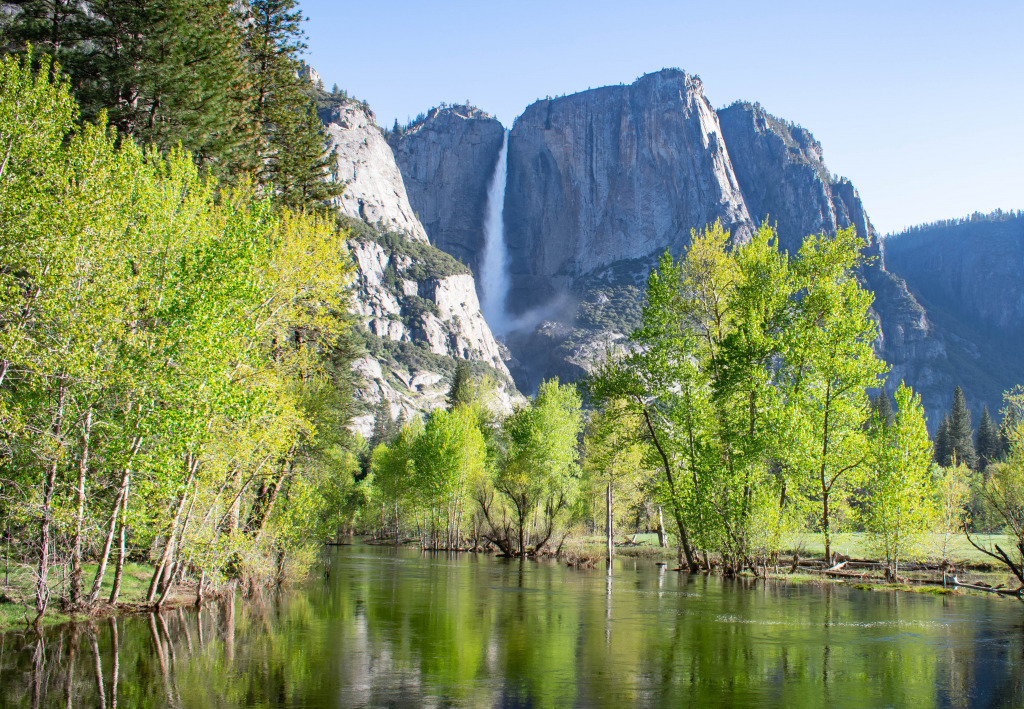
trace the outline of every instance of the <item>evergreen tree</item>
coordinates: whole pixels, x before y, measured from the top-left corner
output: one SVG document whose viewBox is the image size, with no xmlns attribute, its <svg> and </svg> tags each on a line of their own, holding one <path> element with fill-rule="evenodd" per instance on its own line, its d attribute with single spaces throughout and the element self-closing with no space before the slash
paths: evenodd
<svg viewBox="0 0 1024 709">
<path fill-rule="evenodd" d="M 953 453 L 950 436 L 950 428 L 951 424 L 948 412 L 943 418 L 936 431 L 933 446 L 933 459 L 940 465 L 944 467 L 950 466 L 952 461 Z"/>
<path fill-rule="evenodd" d="M 452 410 L 460 406 L 472 403 L 477 397 L 476 389 L 473 385 L 471 366 L 468 361 L 459 359 L 446 398 L 448 410 Z"/>
<path fill-rule="evenodd" d="M 973 443 L 974 433 L 971 423 L 971 415 L 961 388 L 957 386 L 954 392 L 953 406 L 950 416 L 950 423 L 948 431 L 950 447 L 957 463 L 966 465 L 974 470 L 977 466 L 977 457 Z"/>
<path fill-rule="evenodd" d="M 871 412 L 872 420 L 877 420 L 886 428 L 892 425 L 895 419 L 895 415 L 888 392 L 883 389 L 878 395 L 871 399 Z"/>
<path fill-rule="evenodd" d="M 1010 444 L 1011 432 L 1015 430 L 1019 418 L 1015 409 L 1011 407 L 1007 407 L 1004 411 L 1003 418 L 999 431 L 999 457 L 1004 457 L 1010 453 Z"/>
<path fill-rule="evenodd" d="M 371 454 L 379 444 L 389 445 L 397 432 L 396 424 L 392 416 L 391 411 L 390 404 L 387 399 L 382 396 L 380 401 L 375 409 L 374 416 L 374 424 L 371 436 L 368 442 L 368 450 Z"/>
<path fill-rule="evenodd" d="M 977 434 L 977 440 L 976 450 L 978 457 L 978 465 L 980 470 L 984 470 L 988 465 L 1001 457 L 1001 445 L 1000 432 L 991 418 L 986 405 L 983 411 Z"/>
<path fill-rule="evenodd" d="M 217 175 L 231 175 L 252 168 L 250 123 L 247 119 L 248 86 L 239 19 L 233 0 L 166 0 L 157 4 L 136 0 L 99 0 L 91 4 L 41 0 L 25 4 L 6 33 L 12 49 L 23 49 L 31 42 L 36 48 L 53 54 L 60 62 L 85 119 L 94 121 L 103 110 L 119 132 L 167 151 L 180 145 L 192 152 L 196 162 Z"/>
<path fill-rule="evenodd" d="M 302 15 L 295 0 L 252 0 L 248 7 L 245 43 L 252 79 L 251 119 L 259 132 L 255 141 L 256 163 L 255 178 L 262 187 L 270 189 L 281 203 L 295 207 L 326 206 L 330 199 L 339 194 L 343 187 L 330 177 L 336 155 L 327 151 L 322 123 L 318 119 L 311 94 L 316 91 L 303 76 L 300 55 L 306 47 L 301 27 Z"/>
</svg>

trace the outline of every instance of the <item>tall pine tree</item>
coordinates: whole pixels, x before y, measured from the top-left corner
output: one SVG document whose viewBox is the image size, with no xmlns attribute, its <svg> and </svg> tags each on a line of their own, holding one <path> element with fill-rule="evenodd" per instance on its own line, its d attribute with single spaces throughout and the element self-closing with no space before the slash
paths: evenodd
<svg viewBox="0 0 1024 709">
<path fill-rule="evenodd" d="M 872 421 L 876 420 L 881 423 L 883 427 L 887 428 L 892 425 L 895 419 L 895 414 L 891 402 L 889 394 L 883 389 L 880 393 L 871 399 L 870 405 Z"/>
<path fill-rule="evenodd" d="M 278 202 L 295 207 L 325 207 L 343 188 L 330 177 L 336 156 L 327 150 L 323 127 L 317 116 L 312 93 L 323 90 L 312 86 L 304 76 L 300 57 L 305 47 L 301 25 L 303 18 L 295 0 L 251 0 L 247 11 L 245 45 L 253 81 L 251 119 L 260 131 L 255 142 L 256 159 L 255 177 L 258 184 L 272 191 Z"/>
<path fill-rule="evenodd" d="M 951 423 L 948 412 L 943 418 L 936 431 L 933 444 L 933 458 L 940 466 L 947 467 L 952 464 L 953 450 L 950 434 Z"/>
<path fill-rule="evenodd" d="M 67 75 L 84 119 L 95 120 L 103 110 L 118 132 L 167 151 L 179 145 L 189 150 L 201 166 L 223 177 L 253 169 L 252 136 L 247 108 L 249 93 L 247 70 L 242 50 L 241 18 L 233 0 L 164 0 L 158 3 L 141 0 L 98 0 L 88 3 L 59 0 L 36 0 L 22 4 L 5 33 L 5 45 L 11 50 L 25 50 L 29 44 L 56 57 Z"/>
<path fill-rule="evenodd" d="M 1000 431 L 991 418 L 987 406 L 983 410 L 977 433 L 976 444 L 976 450 L 978 457 L 978 470 L 984 470 L 989 464 L 998 460 L 1001 456 L 1001 446 Z"/>
<path fill-rule="evenodd" d="M 973 442 L 974 432 L 971 423 L 971 416 L 962 389 L 958 385 L 954 392 L 953 405 L 950 415 L 949 437 L 953 455 L 957 463 L 963 464 L 973 469 L 977 467 L 977 457 Z"/>
</svg>

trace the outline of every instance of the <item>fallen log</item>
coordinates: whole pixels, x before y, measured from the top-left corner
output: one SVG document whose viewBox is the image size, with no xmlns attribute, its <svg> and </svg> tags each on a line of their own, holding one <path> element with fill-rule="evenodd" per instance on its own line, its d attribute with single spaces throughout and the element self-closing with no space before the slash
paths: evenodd
<svg viewBox="0 0 1024 709">
<path fill-rule="evenodd" d="M 962 583 L 958 581 L 952 584 L 956 587 L 967 588 L 973 590 L 988 592 L 1006 596 L 1012 596 L 1024 601 L 1024 587 L 1019 588 L 1014 590 L 994 588 L 993 587 Z"/>
</svg>

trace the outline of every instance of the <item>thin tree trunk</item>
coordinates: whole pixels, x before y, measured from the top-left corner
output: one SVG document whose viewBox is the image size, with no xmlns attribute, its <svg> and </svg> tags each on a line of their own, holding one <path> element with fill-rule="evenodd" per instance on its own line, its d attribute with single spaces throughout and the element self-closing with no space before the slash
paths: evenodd
<svg viewBox="0 0 1024 709">
<path fill-rule="evenodd" d="M 658 505 L 658 539 L 660 547 L 665 548 L 668 546 L 667 536 L 664 525 L 662 505 Z"/>
<path fill-rule="evenodd" d="M 73 676 L 79 643 L 79 624 L 72 624 L 67 664 L 67 670 L 65 682 L 66 702 L 67 709 L 71 709 L 73 700 L 75 696 L 73 689 Z"/>
<path fill-rule="evenodd" d="M 297 448 L 297 444 L 293 444 L 282 462 L 278 476 L 270 481 L 269 485 L 261 487 L 245 525 L 245 530 L 255 542 L 259 541 L 265 523 L 275 504 L 282 486 L 286 478 L 291 472 L 293 462 L 292 458 Z"/>
<path fill-rule="evenodd" d="M 52 520 L 52 501 L 59 462 L 59 450 L 55 450 L 45 476 L 43 503 L 39 532 L 39 544 L 40 556 L 36 589 L 36 607 L 37 615 L 35 620 L 37 624 L 45 612 L 49 598 L 48 575 L 50 539 L 50 528 Z M 63 383 L 59 386 L 57 409 L 51 429 L 51 433 L 56 436 L 60 432 L 63 422 L 65 402 L 65 387 Z"/>
<path fill-rule="evenodd" d="M 113 659 L 111 693 L 111 709 L 117 709 L 117 695 L 119 676 L 119 636 L 116 618 L 112 617 L 110 619 Z"/>
<path fill-rule="evenodd" d="M 644 406 L 643 413 L 650 435 L 662 460 L 672 499 L 674 515 L 680 535 L 680 544 L 686 560 L 688 568 L 691 573 L 696 573 L 699 567 L 693 556 L 693 552 L 688 542 L 688 538 L 682 516 L 677 497 L 674 477 L 671 471 L 671 465 L 665 452 L 655 432 L 648 410 Z"/>
<path fill-rule="evenodd" d="M 100 709 L 106 709 L 107 705 L 105 686 L 103 675 L 101 657 L 99 651 L 95 628 L 90 625 L 90 641 L 96 678 L 97 691 L 100 705 Z"/>
<path fill-rule="evenodd" d="M 822 522 L 825 550 L 825 557 L 829 565 L 832 565 L 831 545 L 829 523 L 829 499 L 830 487 L 826 482 L 826 469 L 829 438 L 829 419 L 831 395 L 831 382 L 826 389 L 825 409 L 823 422 L 821 462 L 819 470 L 819 478 L 822 494 Z"/>
<path fill-rule="evenodd" d="M 188 472 L 182 493 L 171 521 L 167 534 L 167 539 L 161 559 L 154 573 L 147 595 L 147 602 L 152 603 L 160 587 L 159 583 L 162 577 L 169 583 L 170 579 L 171 563 L 175 551 L 176 539 L 178 530 L 185 505 L 189 498 L 189 489 L 199 464 L 198 456 L 189 455 L 185 458 Z"/>
<path fill-rule="evenodd" d="M 111 605 L 115 605 L 118 601 L 126 555 L 126 535 L 128 519 L 129 483 L 129 471 L 127 468 L 123 481 L 123 492 L 121 500 L 121 518 L 119 528 L 119 552 L 111 592 L 108 601 Z"/>
<path fill-rule="evenodd" d="M 77 606 L 81 599 L 82 573 L 82 549 L 81 538 L 84 521 L 85 501 L 85 484 L 88 470 L 89 458 L 89 448 L 93 413 L 91 407 L 86 413 L 82 428 L 81 442 L 82 450 L 79 461 L 76 494 L 76 503 L 75 526 L 72 542 L 72 566 L 69 589 L 69 600 L 72 606 Z"/>
<path fill-rule="evenodd" d="M 87 605 L 91 606 L 97 601 L 100 590 L 107 566 L 119 515 L 124 488 L 120 488 L 116 496 L 103 549 L 99 561 L 92 585 L 87 600 Z"/>
</svg>

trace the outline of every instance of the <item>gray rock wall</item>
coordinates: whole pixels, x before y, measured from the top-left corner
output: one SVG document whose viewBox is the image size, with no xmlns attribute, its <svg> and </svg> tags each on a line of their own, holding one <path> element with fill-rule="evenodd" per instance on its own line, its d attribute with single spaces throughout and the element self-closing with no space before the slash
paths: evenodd
<svg viewBox="0 0 1024 709">
<path fill-rule="evenodd" d="M 451 373 L 458 358 L 480 364 L 494 373 L 497 386 L 489 403 L 495 410 L 508 412 L 519 397 L 504 361 L 508 352 L 496 342 L 479 308 L 473 275 L 427 244 L 427 235 L 407 199 L 406 188 L 394 156 L 369 110 L 357 102 L 350 101 L 323 113 L 330 145 L 337 151 L 337 176 L 347 184 L 338 204 L 345 215 L 368 223 L 360 237 L 349 240 L 349 251 L 356 268 L 355 314 L 366 331 L 371 352 L 353 365 L 362 380 L 355 391 L 365 410 L 354 418 L 354 427 L 368 437 L 373 427 L 373 409 L 382 399 L 388 401 L 394 418 L 403 412 L 406 418 L 444 404 Z M 384 239 L 379 231 L 398 232 L 401 236 Z"/>
<path fill-rule="evenodd" d="M 751 225 L 720 129 L 718 117 L 703 94 L 700 80 L 675 69 L 644 76 L 632 85 L 602 88 L 532 104 L 515 122 L 509 137 L 508 172 L 504 214 L 512 284 L 510 303 L 516 313 L 545 304 L 572 285 L 573 279 L 618 261 L 657 254 L 667 246 L 679 249 L 688 242 L 691 228 L 720 219 L 740 239 L 750 233 Z"/>
<path fill-rule="evenodd" d="M 355 101 L 345 101 L 338 106 L 320 113 L 320 118 L 325 124 L 329 148 L 336 152 L 336 179 L 345 183 L 345 191 L 334 201 L 344 214 L 371 224 L 379 224 L 388 229 L 404 232 L 412 240 L 427 241 L 427 235 L 410 205 L 402 177 L 391 151 L 375 121 L 373 113 Z"/>
<path fill-rule="evenodd" d="M 479 274 L 479 261 L 484 249 L 484 224 L 488 189 L 504 137 L 504 128 L 498 120 L 478 109 L 466 106 L 455 106 L 441 109 L 432 109 L 423 120 L 403 131 L 391 133 L 388 141 L 394 153 L 407 189 L 410 204 L 423 225 L 431 243 L 469 266 L 475 273 Z"/>
</svg>

